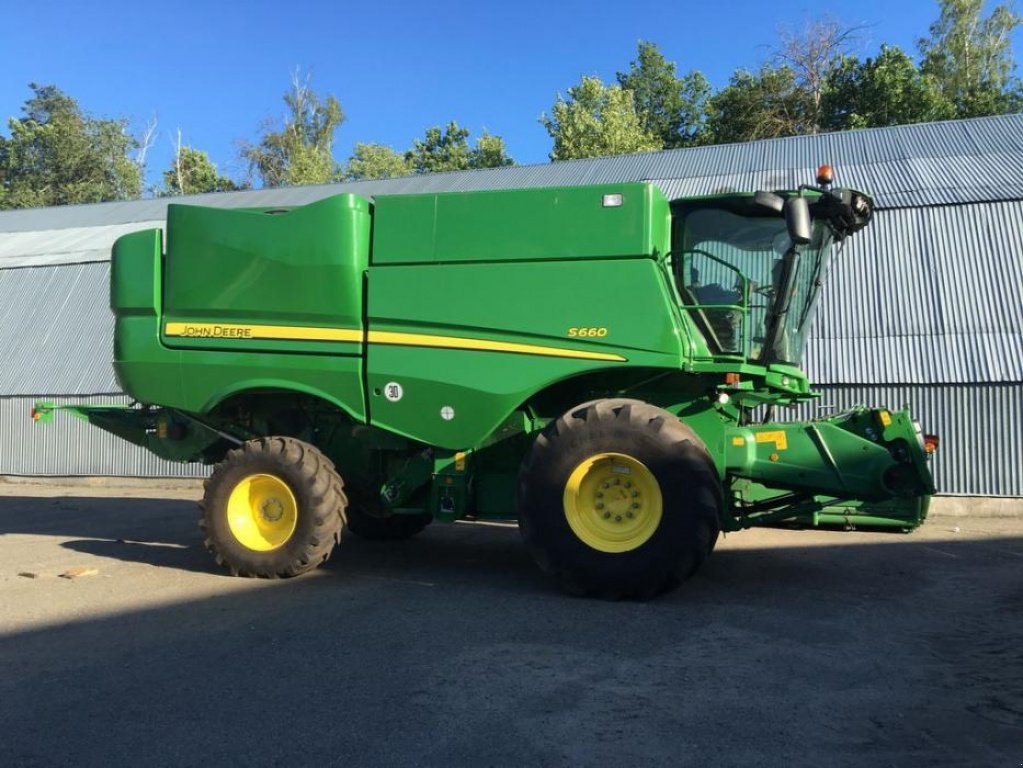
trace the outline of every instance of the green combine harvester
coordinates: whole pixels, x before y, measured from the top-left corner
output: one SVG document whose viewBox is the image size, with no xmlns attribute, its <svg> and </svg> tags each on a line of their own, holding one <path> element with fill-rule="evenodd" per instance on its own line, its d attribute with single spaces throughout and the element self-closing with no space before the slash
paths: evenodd
<svg viewBox="0 0 1023 768">
<path fill-rule="evenodd" d="M 836 187 L 823 172 L 817 184 L 792 191 L 718 195 L 669 201 L 649 183 L 364 198 L 345 193 L 292 209 L 223 209 L 171 204 L 165 228 L 122 236 L 113 248 L 111 305 L 116 318 L 113 365 L 134 406 L 69 406 L 66 410 L 165 459 L 214 465 L 201 504 L 206 547 L 233 575 L 291 577 L 324 563 L 347 530 L 367 538 L 398 539 L 414 535 L 434 520 L 515 520 L 536 561 L 573 593 L 645 597 L 669 590 L 691 575 L 712 550 L 720 532 L 773 524 L 917 527 L 935 490 L 926 460 L 938 441 L 923 433 L 908 411 L 860 408 L 809 422 L 774 421 L 775 408 L 816 398 L 800 363 L 833 247 L 869 223 L 874 203 L 866 194 Z M 56 406 L 39 402 L 33 417 L 49 421 Z"/>
</svg>

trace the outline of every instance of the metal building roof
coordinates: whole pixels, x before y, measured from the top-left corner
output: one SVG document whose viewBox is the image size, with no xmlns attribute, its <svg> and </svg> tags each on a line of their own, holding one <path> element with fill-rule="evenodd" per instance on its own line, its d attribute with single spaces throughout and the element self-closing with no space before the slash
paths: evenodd
<svg viewBox="0 0 1023 768">
<path fill-rule="evenodd" d="M 121 235 L 144 229 L 164 227 L 164 219 L 154 221 L 82 227 L 74 227 L 37 231 L 23 231 L 0 234 L 0 269 L 10 268 L 109 261 L 112 243 Z"/>
</svg>

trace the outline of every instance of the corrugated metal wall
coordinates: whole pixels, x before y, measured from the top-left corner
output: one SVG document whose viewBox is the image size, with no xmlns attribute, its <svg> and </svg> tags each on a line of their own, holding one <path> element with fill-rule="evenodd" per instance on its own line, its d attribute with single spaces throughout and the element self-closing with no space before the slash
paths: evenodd
<svg viewBox="0 0 1023 768">
<path fill-rule="evenodd" d="M 872 224 L 846 242 L 823 289 L 817 317 L 808 342 L 806 368 L 812 380 L 826 384 L 1023 383 L 1023 201 L 878 211 Z"/>
<path fill-rule="evenodd" d="M 925 432 L 939 435 L 941 444 L 931 463 L 938 491 L 946 495 L 1023 497 L 1023 388 L 1023 384 L 991 384 L 987 385 L 928 385 L 834 386 L 818 387 L 824 394 L 814 403 L 777 413 L 776 418 L 790 420 L 813 418 L 860 405 L 898 409 L 908 404 Z"/>
<path fill-rule="evenodd" d="M 0 349 L 4 363 L 0 368 L 0 396 L 29 396 L 37 393 L 84 396 L 120 391 L 112 369 L 114 317 L 109 308 L 110 262 L 0 270 Z"/>
<path fill-rule="evenodd" d="M 183 464 L 164 461 L 148 452 L 69 415 L 57 413 L 55 423 L 42 425 L 33 423 L 29 415 L 36 399 L 58 403 L 127 403 L 130 399 L 119 395 L 81 398 L 29 397 L 0 397 L 0 475 L 51 476 L 192 477 L 203 477 L 209 469 L 197 464 Z"/>
<path fill-rule="evenodd" d="M 810 180 L 818 161 L 836 162 L 839 182 L 871 191 L 879 207 L 874 225 L 850 240 L 823 293 L 821 310 L 809 340 L 806 369 L 827 392 L 821 405 L 913 403 L 924 425 L 945 440 L 934 465 L 942 493 L 1023 496 L 1023 455 L 1020 448 L 1023 372 L 1023 114 L 858 131 L 538 165 L 440 174 L 359 183 L 230 193 L 173 200 L 219 206 L 298 205 L 346 190 L 368 195 L 655 180 L 670 197 L 729 188 L 788 187 Z M 169 464 L 69 417 L 49 429 L 32 425 L 27 416 L 35 392 L 88 396 L 118 389 L 110 366 L 112 319 L 107 308 L 109 264 L 80 262 L 105 257 L 113 236 L 163 220 L 168 199 L 148 200 L 0 213 L 0 474 L 65 474 L 193 476 L 203 469 Z"/>
</svg>

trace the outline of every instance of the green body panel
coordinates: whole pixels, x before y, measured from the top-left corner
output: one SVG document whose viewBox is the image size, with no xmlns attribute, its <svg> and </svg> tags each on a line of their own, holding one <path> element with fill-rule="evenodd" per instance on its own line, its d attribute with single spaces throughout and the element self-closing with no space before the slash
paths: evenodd
<svg viewBox="0 0 1023 768">
<path fill-rule="evenodd" d="M 670 210 L 660 190 L 650 184 L 631 183 L 589 187 L 572 187 L 403 196 L 382 196 L 375 198 L 373 265 L 385 265 L 438 262 L 486 262 L 634 257 L 640 255 L 664 255 L 670 247 Z M 621 195 L 621 204 L 610 208 L 603 204 L 606 195 Z"/>
<path fill-rule="evenodd" d="M 112 304 L 118 318 L 115 363 L 121 385 L 138 400 L 206 414 L 233 394 L 256 389 L 288 389 L 325 398 L 350 414 L 420 442 L 451 449 L 476 448 L 516 408 L 551 384 L 580 375 L 624 366 L 676 370 L 692 346 L 664 260 L 669 243 L 670 218 L 667 202 L 654 186 L 634 184 L 603 187 L 381 198 L 374 212 L 374 264 L 389 238 L 428 227 L 453 262 L 486 256 L 483 225 L 497 216 L 546 214 L 540 224 L 526 228 L 505 220 L 495 242 L 506 263 L 413 264 L 366 268 L 369 252 L 367 203 L 345 194 L 281 214 L 171 206 L 167 254 L 161 261 L 156 232 L 120 239 L 114 253 L 116 282 L 150 287 L 126 304 L 118 293 Z M 226 334 L 256 326 L 316 330 L 342 329 L 357 335 L 356 341 L 260 338 Z M 536 353 L 472 348 L 483 341 L 534 347 Z M 460 247 L 451 209 L 473 218 Z M 394 381 L 402 386 L 405 396 L 393 404 L 382 393 Z M 603 208 L 603 194 L 621 194 L 622 206 Z M 424 336 L 448 338 L 446 346 L 422 346 Z M 376 333 L 414 336 L 382 343 L 375 341 Z M 572 358 L 564 353 L 593 353 L 605 359 Z M 453 420 L 440 416 L 445 406 L 455 410 Z M 363 389 L 364 373 L 371 396 L 368 404 Z M 321 284 L 335 283 L 333 294 Z"/>
<path fill-rule="evenodd" d="M 196 349 L 171 348 L 163 337 L 161 277 L 163 260 L 160 250 L 160 231 L 151 230 L 120 237 L 113 249 L 111 303 L 115 316 L 114 369 L 123 390 L 141 402 L 165 406 L 196 414 L 206 413 L 235 394 L 256 389 L 296 391 L 320 397 L 357 419 L 365 419 L 361 357 L 329 353 L 339 345 L 328 343 L 292 344 L 292 354 L 274 354 L 243 351 L 246 340 L 189 339 Z M 231 351 L 205 348 L 232 343 Z M 317 351 L 312 354 L 298 354 L 310 347 Z"/>
<path fill-rule="evenodd" d="M 169 350 L 161 344 L 155 322 L 143 327 L 125 323 L 124 338 L 141 337 L 143 342 L 130 345 L 130 357 L 115 359 L 115 366 L 121 386 L 140 401 L 169 407 L 196 414 L 208 413 L 237 394 L 253 391 L 288 391 L 312 395 L 331 403 L 357 420 L 365 419 L 361 358 L 348 356 L 306 355 L 277 355 L 195 350 Z M 136 393 L 145 393 L 148 397 L 140 398 Z"/>
<path fill-rule="evenodd" d="M 236 394 L 254 390 L 294 391 L 318 397 L 336 405 L 356 419 L 364 420 L 363 393 L 359 373 L 361 366 L 358 358 L 292 355 L 286 360 L 268 356 L 261 360 L 253 360 L 251 355 L 235 353 L 189 352 L 181 355 L 182 401 L 181 409 L 197 413 L 207 413 Z"/>
<path fill-rule="evenodd" d="M 453 449 L 477 447 L 517 407 L 553 383 L 579 375 L 627 367 L 678 370 L 682 359 L 682 329 L 663 270 L 652 258 L 588 262 L 570 261 L 370 267 L 368 285 L 369 346 L 367 360 L 371 423 L 427 443 Z M 510 342 L 550 354 L 475 350 L 466 345 L 481 341 Z M 406 334 L 410 345 L 374 343 L 377 331 Z M 575 359 L 556 356 L 560 352 L 599 353 L 617 358 L 612 360 Z M 449 340 L 449 348 L 415 346 L 421 335 Z M 385 387 L 394 381 L 404 389 L 402 399 L 393 403 L 385 397 Z M 578 338 L 579 329 L 597 329 L 603 336 Z M 440 415 L 445 406 L 453 409 L 454 417 L 447 421 Z"/>
<path fill-rule="evenodd" d="M 123 236 L 117 240 L 113 248 L 111 266 L 111 308 L 115 316 L 115 330 L 113 344 L 113 367 L 123 390 L 140 400 L 168 404 L 181 399 L 180 353 L 166 348 L 160 343 L 160 317 L 162 309 L 162 238 L 160 230 L 148 230 Z"/>
<path fill-rule="evenodd" d="M 263 210 L 232 210 L 170 204 L 168 208 L 167 257 L 164 266 L 163 291 L 163 323 L 212 324 L 216 323 L 314 326 L 318 328 L 362 329 L 362 280 L 368 262 L 371 221 L 368 202 L 352 194 L 342 194 L 280 214 L 269 214 Z M 332 345 L 320 349 L 308 343 L 276 342 L 256 338 L 187 336 L 163 337 L 167 346 L 240 350 L 318 351 L 331 354 L 361 354 L 359 343 Z"/>
<path fill-rule="evenodd" d="M 720 523 L 725 531 L 778 522 L 914 527 L 926 516 L 926 499 L 934 490 L 918 429 L 907 412 L 859 409 L 812 422 L 753 424 L 753 408 L 810 400 L 814 395 L 803 371 L 791 363 L 753 362 L 732 351 L 714 354 L 694 318 L 699 306 L 684 307 L 672 254 L 672 208 L 651 183 L 380 198 L 372 204 L 353 195 L 341 195 L 285 212 L 169 206 L 166 256 L 158 229 L 125 236 L 113 248 L 111 300 L 115 316 L 114 365 L 123 389 L 145 406 L 124 409 L 78 407 L 72 412 L 167 459 L 216 462 L 230 446 L 260 435 L 286 434 L 314 443 L 336 462 L 347 482 L 391 513 L 514 518 L 518 468 L 540 430 L 566 410 L 591 399 L 627 396 L 659 406 L 685 421 L 704 442 L 723 483 L 727 504 Z M 747 297 L 729 308 L 749 312 Z M 608 195 L 620 196 L 620 205 L 606 205 Z"/>
<path fill-rule="evenodd" d="M 110 303 L 117 320 L 132 317 L 158 317 L 161 307 L 162 238 L 160 230 L 146 230 L 122 236 L 116 242 L 112 250 Z M 115 333 L 115 344 L 120 340 Z"/>
</svg>

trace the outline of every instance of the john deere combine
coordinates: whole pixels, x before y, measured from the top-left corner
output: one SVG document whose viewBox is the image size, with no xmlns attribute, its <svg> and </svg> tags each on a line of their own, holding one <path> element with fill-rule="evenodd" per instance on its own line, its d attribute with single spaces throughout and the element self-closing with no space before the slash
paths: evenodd
<svg viewBox="0 0 1023 768">
<path fill-rule="evenodd" d="M 221 209 L 170 204 L 166 233 L 152 229 L 119 238 L 113 251 L 111 305 L 116 317 L 114 364 L 122 387 L 139 403 L 132 407 L 71 407 L 75 414 L 166 459 L 214 464 L 201 505 L 206 545 L 220 563 L 238 576 L 289 577 L 316 567 L 330 555 L 345 529 L 374 539 L 411 537 L 435 519 L 516 520 L 537 562 L 573 592 L 641 597 L 676 587 L 709 555 L 720 532 L 785 521 L 913 528 L 923 520 L 933 485 L 926 461 L 931 446 L 908 412 L 861 408 L 811 422 L 773 421 L 775 408 L 815 398 L 800 362 L 833 246 L 871 222 L 872 200 L 858 191 L 830 188 L 824 176 L 815 188 L 668 200 L 651 184 L 377 197 L 373 202 L 345 193 L 294 209 Z M 48 418 L 54 407 L 41 402 L 34 415 Z"/>
</svg>

